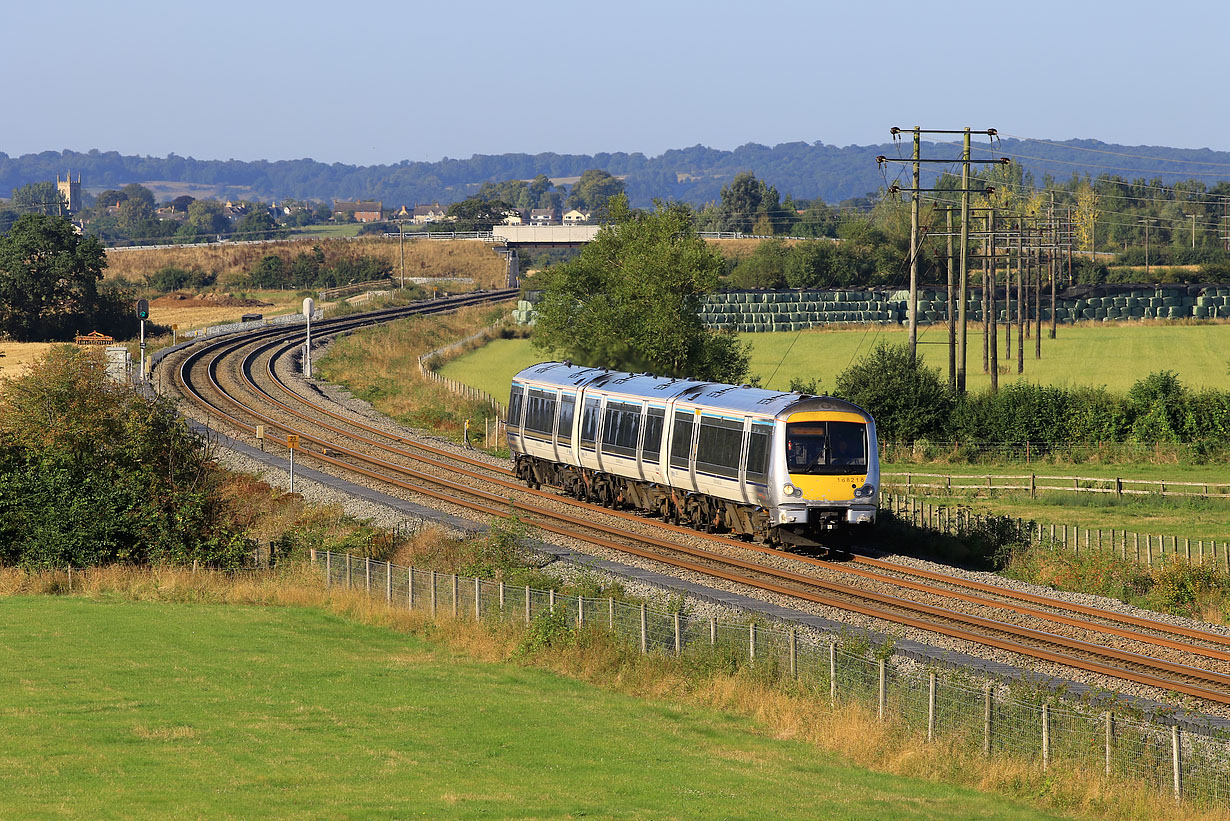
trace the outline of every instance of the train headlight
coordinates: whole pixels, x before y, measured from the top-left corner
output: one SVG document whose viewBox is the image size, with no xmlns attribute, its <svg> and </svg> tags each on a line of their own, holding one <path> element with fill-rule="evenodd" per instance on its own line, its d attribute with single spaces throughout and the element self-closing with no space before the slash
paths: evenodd
<svg viewBox="0 0 1230 821">
<path fill-rule="evenodd" d="M 782 487 L 782 491 L 784 495 L 789 496 L 794 496 L 798 490 L 793 484 L 789 483 L 785 483 Z"/>
<path fill-rule="evenodd" d="M 857 498 L 864 498 L 872 496 L 876 490 L 873 484 L 866 484 L 861 487 L 856 489 L 853 494 Z"/>
</svg>

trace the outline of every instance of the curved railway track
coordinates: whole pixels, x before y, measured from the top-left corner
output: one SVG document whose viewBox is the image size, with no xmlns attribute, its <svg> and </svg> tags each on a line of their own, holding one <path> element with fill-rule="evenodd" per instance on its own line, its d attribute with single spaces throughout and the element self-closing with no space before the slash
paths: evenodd
<svg viewBox="0 0 1230 821">
<path fill-rule="evenodd" d="M 507 470 L 390 432 L 302 396 L 277 371 L 301 342 L 298 331 L 268 330 L 242 338 L 206 342 L 182 358 L 177 369 L 177 388 L 208 415 L 250 436 L 258 423 L 284 434 L 265 437 L 286 445 L 285 433 L 299 434 L 302 454 L 343 473 L 351 473 L 484 515 L 503 516 L 512 504 L 541 530 L 757 589 L 1018 654 L 1041 661 L 1230 705 L 1230 636 L 1103 610 L 859 556 L 846 563 L 824 561 L 695 531 L 524 487 Z M 406 316 L 434 313 L 513 296 L 511 291 L 466 296 L 315 324 L 317 338 L 347 333 L 360 327 Z M 750 560 L 755 553 L 789 559 L 875 587 L 895 587 L 901 595 L 832 581 Z M 700 539 L 745 555 L 743 559 L 686 543 Z M 1034 625 L 1015 623 L 953 608 L 1001 612 Z M 906 597 L 913 594 L 947 603 L 943 606 Z M 648 523 L 653 533 L 637 535 Z M 1156 658 L 1154 650 L 1177 658 Z M 561 505 L 580 514 L 558 512 Z"/>
</svg>

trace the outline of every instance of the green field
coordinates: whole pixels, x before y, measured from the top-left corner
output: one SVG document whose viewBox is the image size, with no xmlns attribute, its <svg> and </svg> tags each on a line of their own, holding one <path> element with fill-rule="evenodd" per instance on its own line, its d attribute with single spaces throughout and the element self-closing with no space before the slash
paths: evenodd
<svg viewBox="0 0 1230 821">
<path fill-rule="evenodd" d="M 1001 386 L 1021 378 L 1038 384 L 1104 386 L 1123 393 L 1135 382 L 1153 371 L 1174 370 L 1186 386 L 1230 390 L 1230 323 L 1175 325 L 1128 323 L 1122 324 L 1059 326 L 1057 340 L 1043 339 L 1043 360 L 1034 360 L 1033 339 L 1027 340 L 1025 374 L 1017 378 L 1013 356 L 1010 376 L 1001 373 Z M 792 378 L 818 379 L 821 391 L 833 389 L 837 375 L 870 351 L 881 340 L 903 344 L 908 336 L 903 328 L 870 325 L 863 329 L 782 333 L 740 334 L 742 340 L 752 342 L 751 373 L 760 377 L 765 388 L 786 389 Z M 518 369 L 546 358 L 525 340 L 500 340 L 447 364 L 441 373 L 499 397 L 507 394 L 509 381 Z M 945 330 L 939 326 L 920 327 L 919 349 L 930 367 L 938 368 L 947 379 L 947 353 L 945 344 Z M 981 372 L 981 334 L 970 333 L 967 388 L 976 392 L 989 386 L 989 376 Z"/>
<path fill-rule="evenodd" d="M 639 700 L 513 663 L 480 663 L 392 630 L 358 624 L 309 608 L 144 603 L 108 598 L 14 596 L 0 599 L 0 740 L 0 817 L 474 817 L 599 817 L 1018 818 L 1048 817 L 1002 797 L 845 766 L 833 755 L 798 742 L 774 740 L 750 720 L 659 701 Z"/>
</svg>

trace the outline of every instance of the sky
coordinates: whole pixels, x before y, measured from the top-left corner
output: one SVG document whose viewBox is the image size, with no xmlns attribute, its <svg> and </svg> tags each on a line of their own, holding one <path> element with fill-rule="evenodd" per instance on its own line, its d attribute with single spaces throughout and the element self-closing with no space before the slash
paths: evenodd
<svg viewBox="0 0 1230 821">
<path fill-rule="evenodd" d="M 890 127 L 998 129 L 1002 136 L 1230 150 L 1230 106 L 1225 105 L 1226 47 L 1230 4 L 1215 2 L 980 2 L 684 2 L 632 0 L 598 3 L 579 0 L 336 2 L 261 0 L 206 2 L 13 2 L 5 4 L 0 50 L 5 114 L 0 150 L 10 156 L 63 149 L 243 160 L 301 158 L 364 165 L 506 153 L 661 152 L 699 144 L 727 150 L 746 143 L 817 142 L 840 146 L 888 142 Z"/>
</svg>

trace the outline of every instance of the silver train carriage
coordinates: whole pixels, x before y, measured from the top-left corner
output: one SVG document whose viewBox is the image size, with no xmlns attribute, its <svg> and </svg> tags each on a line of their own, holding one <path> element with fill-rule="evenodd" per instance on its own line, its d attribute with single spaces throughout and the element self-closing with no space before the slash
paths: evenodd
<svg viewBox="0 0 1230 821">
<path fill-rule="evenodd" d="M 517 476 L 532 487 L 554 486 L 579 499 L 658 514 L 669 521 L 713 532 L 729 532 L 773 544 L 815 545 L 824 533 L 875 524 L 880 477 L 875 422 L 865 410 L 837 398 L 574 366 L 568 363 L 548 362 L 526 368 L 513 377 L 506 433 Z"/>
</svg>

